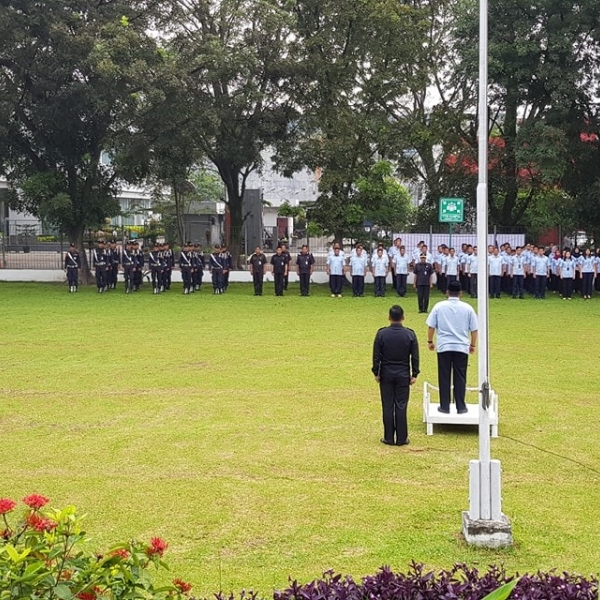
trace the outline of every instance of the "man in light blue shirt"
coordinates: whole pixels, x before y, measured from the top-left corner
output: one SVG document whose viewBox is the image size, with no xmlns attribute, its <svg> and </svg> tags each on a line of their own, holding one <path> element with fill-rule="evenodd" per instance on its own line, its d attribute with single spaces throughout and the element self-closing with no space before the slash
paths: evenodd
<svg viewBox="0 0 600 600">
<path fill-rule="evenodd" d="M 439 411 L 446 414 L 450 413 L 451 389 L 453 385 L 453 395 L 457 413 L 462 414 L 468 411 L 465 401 L 468 360 L 469 354 L 475 353 L 478 331 L 477 315 L 470 305 L 460 301 L 461 287 L 458 281 L 448 283 L 447 300 L 437 303 L 434 307 L 426 321 L 428 328 L 427 346 L 432 352 L 435 348 L 434 336 L 437 331 L 438 382 L 440 397 L 440 404 Z"/>
<path fill-rule="evenodd" d="M 399 252 L 393 260 L 396 275 L 395 288 L 400 297 L 405 297 L 407 288 L 407 279 L 410 262 L 410 259 L 406 252 L 405 246 L 401 246 Z"/>
<path fill-rule="evenodd" d="M 368 262 L 367 254 L 363 250 L 362 245 L 358 245 L 355 253 L 350 259 L 350 264 L 352 281 L 353 297 L 364 297 L 364 287 L 365 275 L 367 270 Z"/>
<path fill-rule="evenodd" d="M 544 255 L 544 247 L 539 247 L 538 250 L 537 256 L 532 256 L 532 269 L 534 284 L 535 299 L 545 299 L 545 295 L 548 271 L 548 257 Z"/>
<path fill-rule="evenodd" d="M 450 282 L 458 280 L 459 266 L 459 258 L 455 255 L 455 251 L 454 247 L 449 249 L 449 254 L 446 258 L 443 264 L 444 272 L 448 286 Z"/>
<path fill-rule="evenodd" d="M 342 255 L 340 245 L 336 243 L 334 246 L 334 250 L 333 254 L 329 255 L 327 259 L 327 266 L 326 271 L 329 276 L 331 295 L 331 297 L 336 297 L 341 298 L 343 283 L 345 260 L 343 253 Z"/>
<path fill-rule="evenodd" d="M 389 271 L 389 260 L 388 255 L 384 253 L 383 248 L 378 248 L 377 253 L 372 259 L 371 263 L 375 286 L 375 297 L 384 297 L 386 290 L 386 278 Z"/>
<path fill-rule="evenodd" d="M 488 257 L 489 287 L 489 294 L 490 298 L 501 298 L 501 282 L 504 269 L 504 259 L 499 253 L 498 247 L 494 247 L 492 255 Z"/>
<path fill-rule="evenodd" d="M 478 261 L 477 246 L 473 246 L 473 254 L 468 255 L 466 266 L 467 279 L 468 281 L 471 298 L 477 298 L 478 274 Z"/>
</svg>

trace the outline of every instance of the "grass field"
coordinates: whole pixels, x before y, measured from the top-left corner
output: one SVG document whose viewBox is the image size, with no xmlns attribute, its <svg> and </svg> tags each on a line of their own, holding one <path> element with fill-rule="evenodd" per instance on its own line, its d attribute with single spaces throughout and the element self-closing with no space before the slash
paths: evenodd
<svg viewBox="0 0 600 600">
<path fill-rule="evenodd" d="M 265 594 L 286 585 L 289 576 L 305 581 L 330 568 L 360 577 L 386 563 L 403 570 L 413 558 L 437 569 L 463 561 L 483 567 L 500 561 L 512 572 L 556 567 L 590 575 L 600 565 L 600 450 L 598 424 L 600 377 L 600 300 L 494 300 L 490 307 L 492 382 L 500 397 L 500 438 L 493 441 L 492 454 L 502 460 L 504 511 L 512 518 L 515 546 L 502 552 L 468 548 L 460 536 L 461 511 L 468 508 L 468 461 L 478 455 L 475 429 L 446 428 L 427 438 L 421 418 L 420 389 L 414 389 L 409 409 L 410 446 L 401 448 L 382 446 L 379 392 L 369 372 L 374 331 L 385 324 L 392 298 L 331 299 L 325 288 L 314 287 L 310 298 L 300 298 L 295 284 L 284 298 L 274 298 L 270 284 L 264 297 L 253 297 L 250 285 L 233 285 L 225 296 L 182 295 L 179 289 L 154 297 L 148 288 L 129 297 L 120 290 L 100 296 L 91 288 L 70 296 L 63 285 L 0 284 L 0 497 L 20 498 L 30 492 L 47 494 L 55 507 L 73 503 L 88 515 L 87 526 L 98 549 L 130 537 L 164 536 L 171 546 L 166 556 L 172 573 L 192 581 L 196 594 L 253 588 Z M 418 315 L 415 296 L 403 300 L 407 324 L 421 337 L 423 378 L 436 381 L 435 355 L 426 351 L 424 315 Z M 471 361 L 470 384 L 476 384 L 476 360 Z"/>
</svg>

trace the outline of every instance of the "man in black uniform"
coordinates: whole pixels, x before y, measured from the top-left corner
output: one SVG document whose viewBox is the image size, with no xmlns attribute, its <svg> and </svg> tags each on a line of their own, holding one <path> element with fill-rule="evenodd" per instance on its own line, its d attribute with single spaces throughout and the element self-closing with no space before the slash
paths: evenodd
<svg viewBox="0 0 600 600">
<path fill-rule="evenodd" d="M 175 265 L 175 259 L 173 251 L 167 241 L 162 244 L 162 254 L 165 265 L 163 276 L 164 290 L 170 290 L 171 284 L 172 272 Z"/>
<path fill-rule="evenodd" d="M 106 254 L 104 240 L 99 240 L 97 244 L 97 248 L 92 251 L 92 265 L 95 270 L 96 285 L 98 289 L 98 293 L 103 293 L 107 288 L 107 274 L 108 258 Z"/>
<path fill-rule="evenodd" d="M 284 280 L 288 270 L 288 259 L 283 255 L 281 246 L 277 246 L 276 252 L 271 259 L 271 263 L 274 276 L 275 290 L 275 296 L 283 296 L 284 286 Z"/>
<path fill-rule="evenodd" d="M 432 285 L 433 266 L 427 262 L 427 254 L 421 254 L 419 263 L 415 264 L 413 271 L 414 279 L 414 287 L 417 292 L 419 313 L 427 313 L 428 309 L 430 292 Z"/>
<path fill-rule="evenodd" d="M 194 260 L 191 248 L 192 248 L 191 242 L 186 242 L 179 256 L 179 267 L 181 272 L 183 284 L 183 293 L 186 294 L 193 292 L 192 275 Z"/>
<path fill-rule="evenodd" d="M 193 245 L 194 271 L 194 290 L 200 291 L 203 281 L 203 277 L 205 266 L 205 259 L 202 246 L 198 243 Z"/>
<path fill-rule="evenodd" d="M 149 252 L 148 259 L 148 263 L 151 271 L 153 290 L 153 294 L 159 294 L 163 289 L 163 283 L 164 261 L 159 248 L 160 248 L 159 244 L 155 243 L 151 252 Z"/>
<path fill-rule="evenodd" d="M 390 326 L 378 330 L 374 342 L 372 371 L 376 380 L 379 384 L 382 404 L 384 435 L 380 442 L 389 445 L 409 445 L 407 423 L 407 408 L 410 392 L 410 385 L 414 384 L 419 373 L 419 349 L 416 335 L 413 330 L 404 327 L 402 323 L 404 319 L 404 310 L 398 305 L 393 305 L 389 311 Z"/>
<path fill-rule="evenodd" d="M 254 252 L 247 261 L 250 266 L 250 271 L 253 279 L 254 289 L 254 296 L 262 296 L 263 287 L 264 269 L 267 262 L 266 256 L 262 252 L 260 246 L 257 246 Z"/>
<path fill-rule="evenodd" d="M 65 263 L 64 267 L 67 275 L 70 292 L 76 292 L 78 287 L 78 271 L 81 265 L 79 253 L 77 251 L 75 244 L 71 243 L 65 257 Z"/>
<path fill-rule="evenodd" d="M 212 275 L 213 293 L 216 294 L 222 294 L 224 291 L 224 259 L 219 244 L 215 244 L 214 250 L 209 259 L 210 263 L 210 270 Z"/>
<path fill-rule="evenodd" d="M 228 250 L 227 246 L 223 245 L 221 249 L 221 259 L 223 266 L 223 283 L 222 288 L 223 292 L 228 289 L 229 281 L 229 275 L 231 270 L 233 266 L 233 259 L 232 255 Z"/>
<path fill-rule="evenodd" d="M 312 254 L 308 251 L 308 247 L 306 244 L 301 246 L 301 251 L 297 258 L 296 262 L 300 285 L 300 296 L 309 296 L 310 278 L 314 269 L 315 260 Z M 288 289 L 286 287 L 284 281 L 284 289 Z"/>
<path fill-rule="evenodd" d="M 281 243 L 282 254 L 286 260 L 286 272 L 284 276 L 284 290 L 288 290 L 289 278 L 289 266 L 291 263 L 291 255 L 287 247 L 287 243 Z"/>
<path fill-rule="evenodd" d="M 133 242 L 128 241 L 122 253 L 122 257 L 121 261 L 123 269 L 125 286 L 125 293 L 130 293 L 133 289 L 133 281 L 136 258 L 133 253 Z"/>
<path fill-rule="evenodd" d="M 138 292 L 142 284 L 143 278 L 143 271 L 145 263 L 145 259 L 143 251 L 140 250 L 139 242 L 135 241 L 133 246 L 134 266 L 135 264 L 133 275 L 133 291 Z"/>
<path fill-rule="evenodd" d="M 117 246 L 116 240 L 112 240 L 107 254 L 108 254 L 109 269 L 108 273 L 109 279 L 108 283 L 110 289 L 116 289 L 118 281 L 118 275 L 120 263 L 120 254 L 119 250 Z"/>
</svg>

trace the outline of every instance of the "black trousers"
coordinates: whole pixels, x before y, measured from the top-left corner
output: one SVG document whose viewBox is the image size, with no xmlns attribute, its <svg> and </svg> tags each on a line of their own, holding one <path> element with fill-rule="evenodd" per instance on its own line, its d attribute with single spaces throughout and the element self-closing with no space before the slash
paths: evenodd
<svg viewBox="0 0 600 600">
<path fill-rule="evenodd" d="M 501 292 L 501 286 L 502 276 L 489 276 L 489 296 L 492 298 L 500 298 Z"/>
<path fill-rule="evenodd" d="M 533 281 L 534 283 L 534 291 L 536 299 L 545 299 L 545 294 L 547 279 L 546 275 L 537 275 Z"/>
<path fill-rule="evenodd" d="M 395 282 L 396 284 L 396 288 L 397 294 L 401 297 L 405 297 L 407 290 L 407 274 L 397 274 Z"/>
<path fill-rule="evenodd" d="M 254 294 L 257 295 L 262 295 L 263 289 L 263 285 L 264 271 L 254 271 L 252 275 L 253 276 Z"/>
<path fill-rule="evenodd" d="M 331 275 L 329 280 L 331 293 L 337 295 L 341 294 L 343 286 L 343 275 Z"/>
<path fill-rule="evenodd" d="M 300 292 L 300 296 L 309 296 L 310 280 L 310 272 L 305 272 L 307 273 L 299 272 Z M 285 288 L 285 283 L 284 286 Z"/>
<path fill-rule="evenodd" d="M 385 296 L 386 288 L 386 276 L 375 276 L 374 279 L 375 296 L 380 297 Z"/>
<path fill-rule="evenodd" d="M 352 278 L 352 287 L 354 296 L 360 296 L 364 295 L 364 285 L 365 277 L 360 275 L 353 275 Z"/>
<path fill-rule="evenodd" d="M 430 285 L 417 285 L 417 290 L 418 306 L 419 312 L 427 312 L 429 303 L 430 291 Z"/>
<path fill-rule="evenodd" d="M 515 298 L 518 296 L 519 298 L 523 298 L 524 282 L 524 275 L 513 275 L 512 293 L 512 297 Z"/>
<path fill-rule="evenodd" d="M 95 269 L 95 273 L 96 283 L 98 289 L 104 288 L 107 284 L 107 278 L 106 267 L 97 266 Z"/>
<path fill-rule="evenodd" d="M 562 297 L 571 299 L 572 295 L 574 286 L 574 278 L 562 278 Z"/>
<path fill-rule="evenodd" d="M 183 284 L 184 291 L 189 290 L 192 286 L 192 276 L 191 269 L 188 267 L 182 267 L 181 272 Z"/>
<path fill-rule="evenodd" d="M 163 273 L 163 284 L 165 288 L 166 289 L 170 289 L 172 276 L 172 269 L 170 268 L 166 268 Z"/>
<path fill-rule="evenodd" d="M 223 273 L 222 269 L 212 269 L 212 280 L 213 288 L 215 292 L 222 292 L 224 288 Z"/>
<path fill-rule="evenodd" d="M 573 287 L 574 291 L 581 294 L 582 288 L 582 281 L 581 274 L 577 269 L 574 274 L 574 278 Z"/>
<path fill-rule="evenodd" d="M 382 377 L 380 381 L 380 390 L 382 405 L 384 436 L 385 441 L 389 443 L 399 444 L 403 444 L 407 442 L 408 433 L 407 422 L 407 407 L 409 399 L 410 390 L 409 379 L 405 377 L 388 378 Z"/>
<path fill-rule="evenodd" d="M 139 267 L 134 270 L 133 276 L 133 280 L 134 286 L 138 287 L 142 285 L 143 278 L 143 274 L 142 269 Z"/>
<path fill-rule="evenodd" d="M 163 273 L 161 267 L 157 268 L 151 267 L 152 284 L 154 289 L 160 289 L 163 284 Z"/>
<path fill-rule="evenodd" d="M 438 273 L 437 276 L 437 286 L 438 290 L 442 293 L 445 293 L 447 290 L 447 279 L 444 273 Z"/>
<path fill-rule="evenodd" d="M 274 274 L 275 294 L 277 296 L 283 296 L 284 286 L 284 273 L 279 273 L 275 272 Z"/>
<path fill-rule="evenodd" d="M 451 384 L 453 387 L 453 397 L 457 411 L 466 410 L 465 402 L 467 370 L 468 364 L 468 355 L 462 352 L 451 351 L 447 352 L 440 352 L 437 354 L 438 370 L 438 382 L 440 398 L 440 408 L 445 411 L 450 411 L 451 393 Z"/>
<path fill-rule="evenodd" d="M 469 288 L 469 292 L 472 298 L 477 298 L 477 294 L 478 274 L 476 273 L 471 273 L 469 277 L 468 278 Z"/>
<path fill-rule="evenodd" d="M 582 282 L 582 293 L 583 297 L 592 295 L 593 281 L 593 277 L 594 273 L 590 272 L 586 272 L 582 273 Z"/>
<path fill-rule="evenodd" d="M 67 268 L 67 275 L 69 287 L 70 286 L 78 287 L 78 269 L 76 268 Z"/>
<path fill-rule="evenodd" d="M 130 265 L 124 265 L 123 268 L 125 288 L 127 292 L 127 290 L 131 290 L 133 286 L 133 267 Z"/>
<path fill-rule="evenodd" d="M 285 274 L 287 275 L 284 275 L 284 290 L 288 290 L 289 282 L 289 274 Z"/>
</svg>

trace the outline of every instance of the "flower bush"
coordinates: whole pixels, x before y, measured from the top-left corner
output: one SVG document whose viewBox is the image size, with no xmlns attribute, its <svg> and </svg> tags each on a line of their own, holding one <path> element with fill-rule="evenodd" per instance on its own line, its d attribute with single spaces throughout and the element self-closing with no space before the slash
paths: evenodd
<svg viewBox="0 0 600 600">
<path fill-rule="evenodd" d="M 16 514 L 17 502 L 8 498 L 0 498 L 0 600 L 69 600 L 168 599 L 179 600 L 190 593 L 191 584 L 176 578 L 171 586 L 155 587 L 148 568 L 167 568 L 162 558 L 169 545 L 159 537 L 152 538 L 149 543 L 133 541 L 118 545 L 100 555 L 86 550 L 86 535 L 82 528 L 82 517 L 78 516 L 74 507 L 69 506 L 61 510 L 47 509 L 49 499 L 36 493 L 23 498 L 24 510 L 20 518 Z"/>
</svg>

